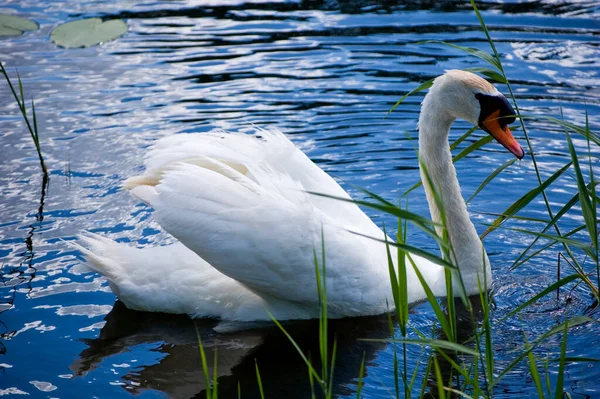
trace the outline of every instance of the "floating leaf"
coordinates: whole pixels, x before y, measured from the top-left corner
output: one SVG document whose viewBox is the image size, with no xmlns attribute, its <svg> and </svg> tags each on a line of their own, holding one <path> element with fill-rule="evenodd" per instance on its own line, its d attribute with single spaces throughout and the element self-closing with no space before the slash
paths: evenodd
<svg viewBox="0 0 600 399">
<path fill-rule="evenodd" d="M 99 18 L 91 18 L 69 22 L 61 25 L 57 27 L 51 32 L 50 36 L 53 42 L 60 47 L 69 48 L 89 47 L 113 40 L 121 36 L 127 32 L 127 25 L 124 21 L 117 19 L 109 20 L 104 22 Z"/>
<path fill-rule="evenodd" d="M 19 17 L 11 15 L 0 14 L 0 36 L 17 36 L 22 34 L 26 31 L 33 31 L 38 29 L 39 27 L 37 23 L 24 18 Z"/>
</svg>

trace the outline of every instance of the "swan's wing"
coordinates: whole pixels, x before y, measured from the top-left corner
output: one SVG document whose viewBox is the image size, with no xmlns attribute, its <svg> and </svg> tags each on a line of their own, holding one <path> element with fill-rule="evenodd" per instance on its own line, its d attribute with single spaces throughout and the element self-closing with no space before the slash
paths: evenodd
<svg viewBox="0 0 600 399">
<path fill-rule="evenodd" d="M 320 252 L 322 231 L 324 236 L 327 265 L 328 300 L 332 314 L 345 315 L 379 313 L 385 310 L 389 283 L 386 275 L 377 274 L 388 269 L 375 263 L 386 261 L 379 243 L 350 233 L 346 229 L 346 219 L 337 220 L 315 205 L 302 183 L 269 162 L 250 162 L 241 157 L 236 159 L 219 157 L 198 156 L 174 163 L 160 164 L 161 172 L 156 174 L 156 185 L 134 186 L 153 190 L 153 195 L 146 197 L 155 210 L 155 216 L 163 228 L 221 272 L 259 293 L 303 304 L 313 304 L 318 300 L 315 280 L 314 251 Z M 349 219 L 356 215 L 346 211 Z"/>
<path fill-rule="evenodd" d="M 146 171 L 143 175 L 128 179 L 125 183 L 125 187 L 131 189 L 132 193 L 146 203 L 151 203 L 156 192 L 153 188 L 158 182 L 165 171 L 170 169 L 179 162 L 185 162 L 202 156 L 220 161 L 244 175 L 266 189 L 278 191 L 285 197 L 288 181 L 294 182 L 294 188 L 349 199 L 349 195 L 345 191 L 335 180 L 316 165 L 301 151 L 279 131 L 273 130 L 258 130 L 255 135 L 219 132 L 174 135 L 159 140 L 147 154 L 145 162 Z M 346 225 L 364 233 L 379 234 L 379 228 L 354 204 L 323 197 L 312 195 L 307 198 L 312 205 L 334 219 L 343 220 Z M 267 175 L 254 173 L 250 169 L 267 168 L 275 172 Z M 283 175 L 285 181 L 280 180 Z"/>
</svg>

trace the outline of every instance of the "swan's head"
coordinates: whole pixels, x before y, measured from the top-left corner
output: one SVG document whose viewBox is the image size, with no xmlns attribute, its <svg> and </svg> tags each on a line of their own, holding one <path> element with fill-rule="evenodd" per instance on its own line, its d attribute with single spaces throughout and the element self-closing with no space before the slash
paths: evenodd
<svg viewBox="0 0 600 399">
<path fill-rule="evenodd" d="M 524 150 L 514 138 L 507 124 L 514 123 L 516 113 L 505 97 L 491 84 L 484 79 L 472 73 L 458 70 L 450 70 L 443 75 L 435 79 L 431 92 L 435 92 L 435 97 L 440 103 L 439 112 L 448 112 L 452 118 L 467 120 L 493 136 L 496 140 L 518 158 L 522 159 L 524 155 Z"/>
</svg>

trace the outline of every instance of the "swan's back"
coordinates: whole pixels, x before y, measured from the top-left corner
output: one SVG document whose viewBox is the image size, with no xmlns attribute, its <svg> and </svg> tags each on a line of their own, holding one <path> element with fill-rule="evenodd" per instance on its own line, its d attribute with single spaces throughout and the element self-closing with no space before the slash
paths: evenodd
<svg viewBox="0 0 600 399">
<path fill-rule="evenodd" d="M 128 179 L 125 186 L 155 209 L 155 216 L 164 229 L 221 272 L 244 285 L 254 292 L 297 303 L 314 305 L 317 301 L 315 277 L 314 254 L 320 255 L 322 233 L 325 247 L 330 313 L 343 315 L 374 314 L 385 310 L 389 283 L 387 277 L 387 259 L 380 243 L 352 234 L 350 230 L 380 238 L 384 234 L 355 204 L 312 195 L 311 191 L 344 198 L 350 197 L 334 180 L 314 164 L 281 133 L 273 131 L 260 131 L 257 136 L 212 133 L 174 136 L 159 141 L 149 153 L 146 162 L 146 174 Z"/>
</svg>

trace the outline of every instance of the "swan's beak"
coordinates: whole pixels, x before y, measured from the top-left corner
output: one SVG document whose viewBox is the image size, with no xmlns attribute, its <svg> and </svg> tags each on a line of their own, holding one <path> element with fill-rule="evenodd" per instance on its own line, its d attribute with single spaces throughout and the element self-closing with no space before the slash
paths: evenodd
<svg viewBox="0 0 600 399">
<path fill-rule="evenodd" d="M 499 110 L 494 112 L 485 119 L 480 127 L 494 137 L 502 145 L 519 159 L 524 158 L 524 151 L 523 149 L 513 136 L 508 126 L 502 127 L 499 120 L 500 112 Z"/>
</svg>

